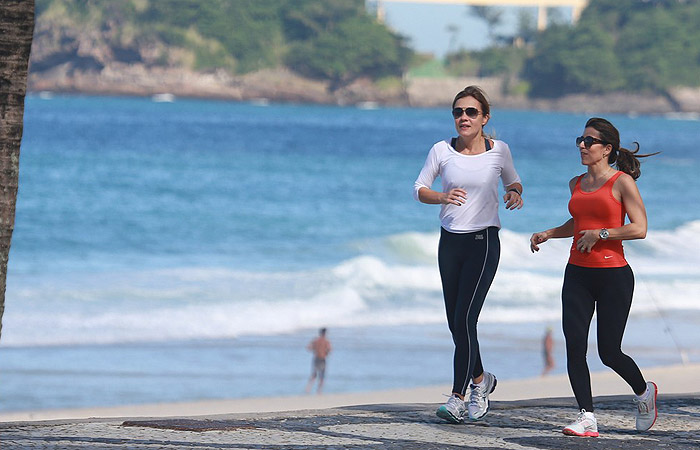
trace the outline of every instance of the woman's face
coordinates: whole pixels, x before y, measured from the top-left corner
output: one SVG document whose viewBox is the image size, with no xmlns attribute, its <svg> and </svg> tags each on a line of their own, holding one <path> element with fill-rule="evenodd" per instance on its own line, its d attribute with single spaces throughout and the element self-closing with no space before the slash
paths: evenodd
<svg viewBox="0 0 700 450">
<path fill-rule="evenodd" d="M 612 147 L 610 144 L 605 143 L 600 140 L 601 137 L 599 132 L 595 128 L 587 127 L 581 137 L 577 139 L 582 164 L 588 166 L 595 164 L 604 159 L 607 164 L 607 159 Z"/>
<path fill-rule="evenodd" d="M 457 133 L 462 137 L 472 139 L 480 135 L 482 131 L 483 126 L 485 126 L 489 119 L 488 115 L 484 116 L 481 103 L 473 97 L 469 96 L 458 99 L 454 107 L 456 109 L 458 108 L 463 110 L 457 113 L 453 113 L 453 117 L 460 113 L 459 116 L 454 118 Z M 475 117 L 471 117 L 467 114 L 474 111 L 468 108 L 473 108 L 477 110 Z"/>
</svg>

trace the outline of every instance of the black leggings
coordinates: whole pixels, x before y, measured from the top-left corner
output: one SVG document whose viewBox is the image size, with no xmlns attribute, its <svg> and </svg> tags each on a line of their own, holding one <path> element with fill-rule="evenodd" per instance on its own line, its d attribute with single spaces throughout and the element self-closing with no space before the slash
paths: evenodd
<svg viewBox="0 0 700 450">
<path fill-rule="evenodd" d="M 477 338 L 477 323 L 480 312 L 497 269 L 500 256 L 500 244 L 497 227 L 490 227 L 477 232 L 460 234 L 441 229 L 438 259 L 448 324 L 455 345 L 454 360 L 453 392 L 465 395 L 470 380 L 481 375 L 483 370 Z"/>
<path fill-rule="evenodd" d="M 579 407 L 592 413 L 593 409 L 589 370 L 586 359 L 589 329 L 594 310 L 597 310 L 597 334 L 598 352 L 602 362 L 623 378 L 638 395 L 646 390 L 646 383 L 636 363 L 620 349 L 632 301 L 634 286 L 634 274 L 629 266 L 614 268 L 588 268 L 567 264 L 562 291 L 563 319 L 563 329 L 566 340 L 567 369 L 571 385 Z"/>
</svg>

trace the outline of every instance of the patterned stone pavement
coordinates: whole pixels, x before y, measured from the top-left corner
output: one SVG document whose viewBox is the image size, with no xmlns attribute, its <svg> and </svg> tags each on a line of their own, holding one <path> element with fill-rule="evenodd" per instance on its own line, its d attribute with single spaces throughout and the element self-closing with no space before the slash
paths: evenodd
<svg viewBox="0 0 700 450">
<path fill-rule="evenodd" d="M 577 414 L 572 398 L 527 400 L 510 402 L 493 402 L 488 416 L 480 422 L 455 425 L 443 422 L 433 414 L 438 404 L 384 404 L 279 413 L 218 415 L 187 418 L 117 419 L 96 419 L 61 421 L 0 423 L 0 446 L 1 450 L 20 449 L 230 449 L 253 450 L 299 450 L 303 449 L 344 450 L 386 449 L 427 450 L 511 449 L 515 450 L 550 449 L 636 449 L 700 450 L 700 394 L 658 396 L 659 417 L 652 431 L 641 433 L 634 431 L 634 411 L 630 396 L 597 397 L 595 402 L 600 438 L 579 438 L 562 435 L 561 428 L 573 420 Z"/>
</svg>

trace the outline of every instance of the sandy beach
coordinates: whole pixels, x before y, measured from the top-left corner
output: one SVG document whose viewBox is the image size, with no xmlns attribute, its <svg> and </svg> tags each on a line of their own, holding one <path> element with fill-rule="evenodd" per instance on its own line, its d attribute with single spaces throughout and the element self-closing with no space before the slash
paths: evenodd
<svg viewBox="0 0 700 450">
<path fill-rule="evenodd" d="M 269 398 L 263 397 L 258 398 L 136 405 L 73 409 L 11 412 L 0 414 L 0 422 L 60 420 L 72 420 L 96 418 L 181 417 L 206 416 L 225 414 L 258 413 L 310 410 L 372 404 L 415 403 L 438 403 L 452 390 L 448 384 L 415 388 L 380 391 L 315 395 L 317 394 Z M 514 401 L 545 398 L 571 398 L 571 403 L 574 407 L 572 392 L 566 374 L 517 380 L 501 380 L 491 398 L 495 401 Z M 662 394 L 700 393 L 700 363 L 642 369 L 645 377 L 656 382 Z M 612 370 L 592 373 L 593 396 L 630 395 L 629 387 Z"/>
</svg>

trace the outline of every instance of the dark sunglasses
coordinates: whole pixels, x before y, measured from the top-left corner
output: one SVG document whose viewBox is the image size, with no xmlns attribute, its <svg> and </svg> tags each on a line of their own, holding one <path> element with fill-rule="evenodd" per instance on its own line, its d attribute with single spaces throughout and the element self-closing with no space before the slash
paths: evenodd
<svg viewBox="0 0 700 450">
<path fill-rule="evenodd" d="M 455 119 L 460 118 L 465 113 L 469 118 L 474 119 L 481 113 L 477 108 L 472 107 L 462 108 L 456 107 L 452 109 L 452 114 Z"/>
<path fill-rule="evenodd" d="M 580 136 L 576 138 L 576 146 L 579 147 L 582 142 L 583 142 L 586 149 L 588 149 L 595 143 L 605 144 L 605 141 L 599 139 L 591 136 Z"/>
</svg>

